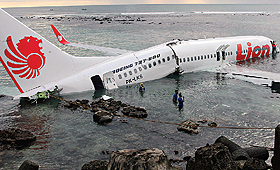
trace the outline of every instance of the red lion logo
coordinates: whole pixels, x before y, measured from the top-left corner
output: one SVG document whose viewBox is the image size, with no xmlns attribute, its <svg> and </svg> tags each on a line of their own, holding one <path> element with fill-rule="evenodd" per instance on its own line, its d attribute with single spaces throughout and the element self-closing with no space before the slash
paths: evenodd
<svg viewBox="0 0 280 170">
<path fill-rule="evenodd" d="M 42 52 L 41 51 L 42 47 L 40 47 L 41 42 L 43 41 L 31 36 L 29 37 L 25 37 L 18 41 L 20 42 L 16 44 L 17 46 L 17 50 L 15 47 L 12 40 L 11 36 L 10 36 L 8 37 L 7 38 L 7 42 L 8 48 L 4 52 L 8 59 L 7 64 L 11 69 L 11 71 L 15 74 L 19 75 L 20 78 L 31 79 L 29 78 L 34 78 L 40 75 L 40 74 L 39 70 L 43 68 L 45 64 L 45 60 L 46 58 Z"/>
</svg>

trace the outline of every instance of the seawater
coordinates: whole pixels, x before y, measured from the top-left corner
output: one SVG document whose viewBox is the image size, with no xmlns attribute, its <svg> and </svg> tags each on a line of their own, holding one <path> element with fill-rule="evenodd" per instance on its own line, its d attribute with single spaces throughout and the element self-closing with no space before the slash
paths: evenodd
<svg viewBox="0 0 280 170">
<path fill-rule="evenodd" d="M 280 42 L 279 5 L 117 5 L 115 6 L 85 6 L 63 7 L 11 8 L 4 9 L 32 29 L 40 34 L 66 52 L 79 57 L 101 55 L 105 54 L 88 50 L 59 45 L 49 25 L 54 24 L 64 34 L 68 41 L 137 51 L 143 49 L 178 38 L 186 40 L 191 39 L 247 35 L 263 35 Z M 200 128 L 201 132 L 196 135 L 191 135 L 177 131 L 178 126 L 127 119 L 127 124 L 121 122 L 121 118 L 115 117 L 112 123 L 106 126 L 100 126 L 93 122 L 92 113 L 83 109 L 74 111 L 60 107 L 57 100 L 51 100 L 41 104 L 23 107 L 19 105 L 19 101 L 5 97 L 0 99 L 1 106 L 0 129 L 11 127 L 22 128 L 30 131 L 37 135 L 37 140 L 35 144 L 23 150 L 7 151 L 0 152 L 1 169 L 17 169 L 24 160 L 28 159 L 40 165 L 40 169 L 81 169 L 82 165 L 96 159 L 108 160 L 109 155 L 101 152 L 133 148 L 138 149 L 155 147 L 164 150 L 169 159 L 181 159 L 188 155 L 194 156 L 195 150 L 200 147 L 213 143 L 219 136 L 224 135 L 243 147 L 254 145 L 270 147 L 274 147 L 274 130 L 248 130 Z M 272 93 L 270 88 L 235 79 L 224 77 L 208 71 L 202 71 L 175 76 L 171 75 L 161 79 L 143 83 L 147 90 L 142 96 L 138 93 L 138 85 L 124 86 L 114 90 L 106 90 L 97 93 L 93 91 L 64 95 L 64 99 L 71 100 L 82 99 L 95 100 L 104 94 L 131 105 L 146 107 L 148 114 L 148 119 L 179 123 L 186 119 L 215 121 L 219 126 L 248 127 L 275 127 L 279 124 L 280 116 L 279 93 Z M 246 62 L 241 66 L 280 73 L 279 56 L 257 60 L 257 62 Z M 0 70 L 0 93 L 12 96 L 20 94 L 1 65 Z M 186 98 L 183 110 L 179 111 L 177 106 L 172 103 L 172 96 L 175 89 L 179 89 Z M 83 19 L 87 16 L 104 17 L 110 17 L 121 21 L 102 22 Z M 143 21 L 127 21 L 139 18 Z M 49 17 L 55 19 L 42 19 L 42 16 Z M 178 164 L 185 169 L 185 163 Z M 174 150 L 180 151 L 176 156 Z M 57 19 L 61 16 L 67 19 Z"/>
</svg>

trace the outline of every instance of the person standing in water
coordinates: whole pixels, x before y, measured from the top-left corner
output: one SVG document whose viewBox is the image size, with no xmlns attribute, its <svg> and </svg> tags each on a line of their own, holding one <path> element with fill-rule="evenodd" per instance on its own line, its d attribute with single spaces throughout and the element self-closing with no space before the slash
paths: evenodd
<svg viewBox="0 0 280 170">
<path fill-rule="evenodd" d="M 143 83 L 140 83 L 139 92 L 144 92 L 145 90 L 145 85 L 144 87 Z"/>
<path fill-rule="evenodd" d="M 183 103 L 185 99 L 183 95 L 182 97 L 182 95 L 180 92 L 178 100 L 179 104 L 178 103 L 179 109 L 180 111 L 183 107 Z"/>
<path fill-rule="evenodd" d="M 173 102 L 176 103 L 178 98 L 178 90 L 175 90 L 175 94 L 173 96 Z"/>
</svg>

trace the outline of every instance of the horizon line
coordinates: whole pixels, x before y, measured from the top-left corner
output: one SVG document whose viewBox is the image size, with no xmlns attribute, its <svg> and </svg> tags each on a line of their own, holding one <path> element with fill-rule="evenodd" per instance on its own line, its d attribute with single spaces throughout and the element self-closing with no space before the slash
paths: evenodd
<svg viewBox="0 0 280 170">
<path fill-rule="evenodd" d="M 181 3 L 175 4 L 167 4 L 169 3 L 161 4 L 155 4 L 157 3 L 151 4 L 144 4 L 138 3 L 140 4 L 85 4 L 81 5 L 77 4 L 69 5 L 49 5 L 27 6 L 11 6 L 7 7 L 5 6 L 1 7 L 0 5 L 0 8 L 29 8 L 35 7 L 33 8 L 40 7 L 64 7 L 81 6 L 113 6 L 130 5 L 280 5 L 280 3 L 270 4 L 258 3 L 254 4 L 246 3 L 228 3 L 224 4 L 218 3 L 207 3 L 209 4 L 204 3 L 198 4 L 200 3 L 194 4 L 196 3 L 187 3 L 179 4 Z"/>
</svg>

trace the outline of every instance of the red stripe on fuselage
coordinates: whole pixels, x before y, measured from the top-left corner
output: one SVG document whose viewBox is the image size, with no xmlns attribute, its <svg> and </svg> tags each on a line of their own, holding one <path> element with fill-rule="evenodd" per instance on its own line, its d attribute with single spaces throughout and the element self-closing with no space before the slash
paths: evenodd
<svg viewBox="0 0 280 170">
<path fill-rule="evenodd" d="M 1 56 L 0 55 L 0 60 L 2 64 L 6 70 L 9 75 L 12 79 L 15 84 L 21 93 L 25 93 L 24 92 L 16 80 L 13 75 L 10 71 L 7 66 L 3 60 Z"/>
</svg>

